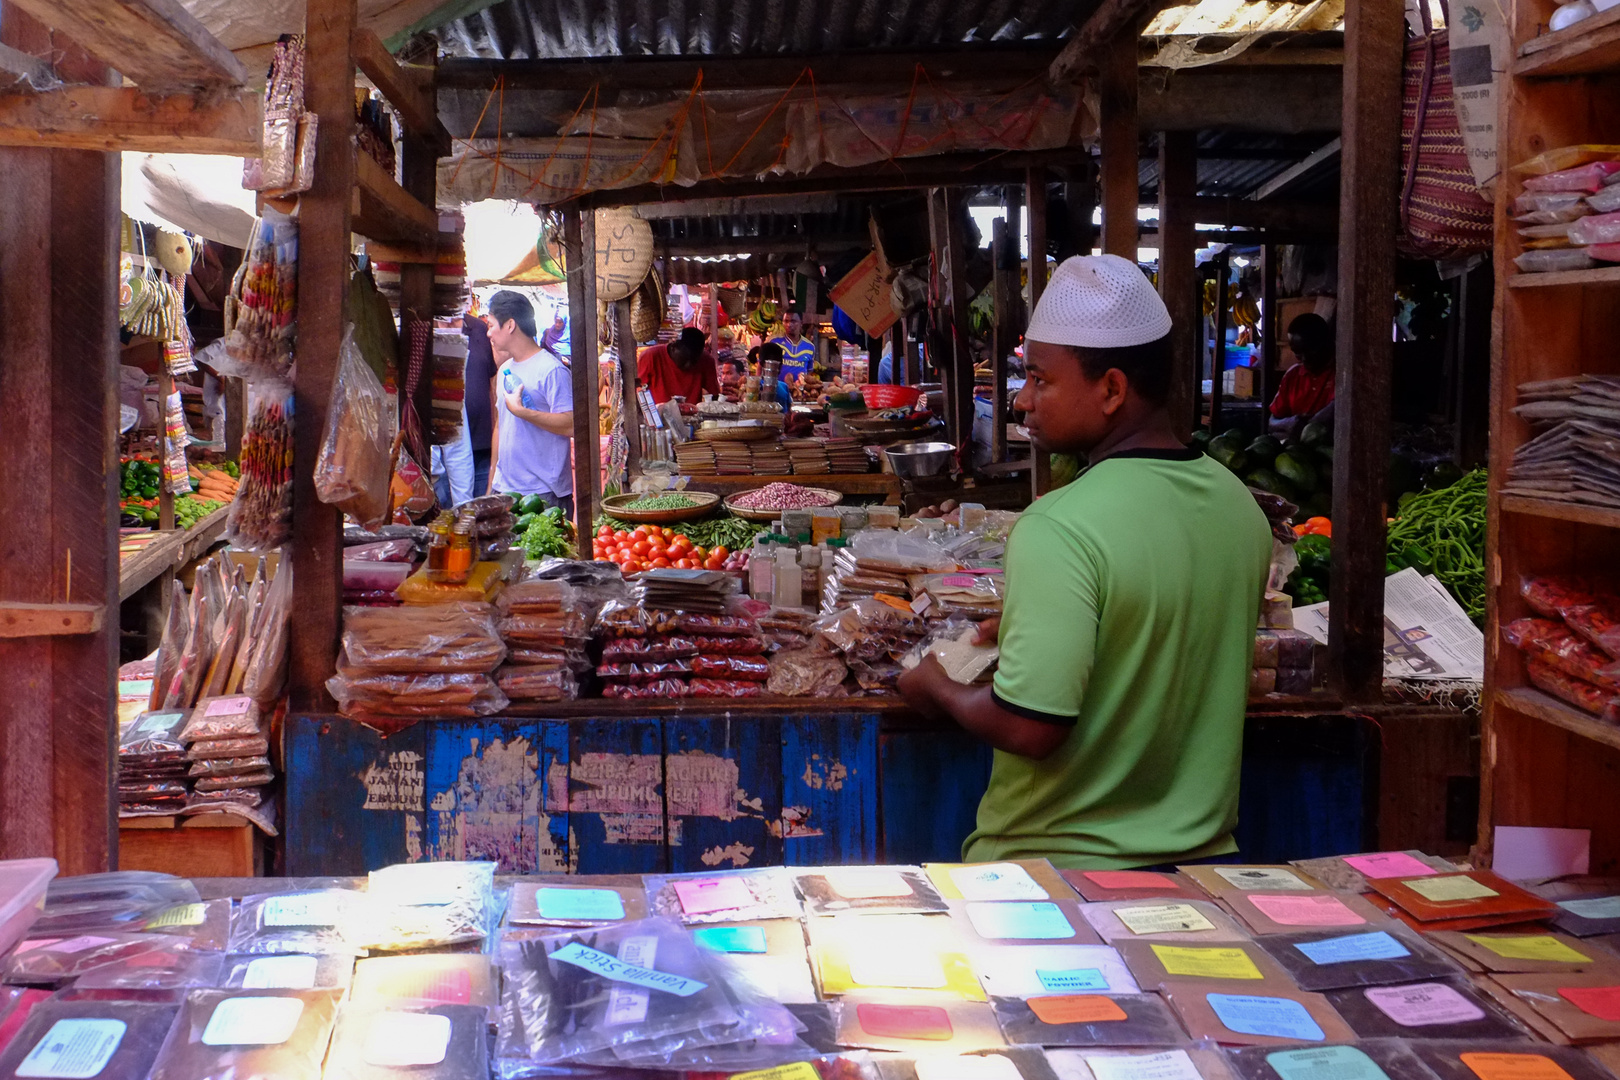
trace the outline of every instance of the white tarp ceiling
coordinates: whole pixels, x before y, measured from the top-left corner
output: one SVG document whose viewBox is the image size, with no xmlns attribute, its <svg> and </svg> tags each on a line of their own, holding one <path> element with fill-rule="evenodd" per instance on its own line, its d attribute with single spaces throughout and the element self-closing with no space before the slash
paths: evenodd
<svg viewBox="0 0 1620 1080">
<path fill-rule="evenodd" d="M 233 247 L 246 248 L 256 214 L 255 194 L 241 188 L 242 158 L 220 156 L 124 152 L 122 156 L 122 182 L 121 201 L 123 212 L 133 219 L 179 229 Z"/>
</svg>

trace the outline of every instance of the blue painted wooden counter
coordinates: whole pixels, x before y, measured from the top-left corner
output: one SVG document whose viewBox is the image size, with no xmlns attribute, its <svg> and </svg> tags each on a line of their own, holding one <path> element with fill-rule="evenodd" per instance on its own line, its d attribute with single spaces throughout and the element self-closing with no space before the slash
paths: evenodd
<svg viewBox="0 0 1620 1080">
<path fill-rule="evenodd" d="M 750 865 L 944 861 L 957 858 L 989 775 L 990 751 L 958 730 L 919 727 L 890 708 L 834 713 L 777 707 L 732 712 L 653 709 L 606 716 L 580 714 L 589 703 L 577 703 L 567 719 L 444 720 L 419 723 L 386 738 L 356 722 L 329 716 L 290 716 L 286 729 L 285 874 L 296 876 L 358 874 L 394 862 L 428 859 L 492 859 L 506 872 L 642 873 Z M 1247 859 L 1266 862 L 1372 848 L 1368 840 L 1368 735 L 1363 718 L 1340 716 L 1249 719 L 1239 835 Z"/>
</svg>

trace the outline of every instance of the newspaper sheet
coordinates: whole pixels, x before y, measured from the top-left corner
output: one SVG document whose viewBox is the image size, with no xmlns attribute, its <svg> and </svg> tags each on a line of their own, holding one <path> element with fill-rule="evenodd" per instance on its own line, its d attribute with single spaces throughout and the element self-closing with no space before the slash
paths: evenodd
<svg viewBox="0 0 1620 1080">
<path fill-rule="evenodd" d="M 1385 579 L 1385 676 L 1399 679 L 1483 681 L 1484 636 L 1438 580 L 1408 568 Z M 1328 641 L 1328 603 L 1294 609 L 1294 627 L 1308 633 L 1325 645 Z"/>
</svg>

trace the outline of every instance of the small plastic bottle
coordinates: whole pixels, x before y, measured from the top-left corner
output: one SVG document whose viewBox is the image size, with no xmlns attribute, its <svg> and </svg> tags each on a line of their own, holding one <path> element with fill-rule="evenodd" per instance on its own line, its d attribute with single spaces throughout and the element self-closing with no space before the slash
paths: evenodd
<svg viewBox="0 0 1620 1080">
<path fill-rule="evenodd" d="M 775 588 L 773 605 L 777 607 L 799 609 L 803 606 L 802 572 L 797 560 L 798 550 L 790 545 L 784 545 L 775 551 Z"/>
<path fill-rule="evenodd" d="M 817 610 L 819 606 L 822 577 L 822 562 L 823 548 L 804 544 L 799 551 L 802 593 L 801 606 L 813 611 Z"/>
<path fill-rule="evenodd" d="M 775 588 L 775 570 L 773 544 L 773 534 L 763 533 L 757 536 L 749 559 L 749 593 L 755 599 L 771 603 Z"/>
</svg>

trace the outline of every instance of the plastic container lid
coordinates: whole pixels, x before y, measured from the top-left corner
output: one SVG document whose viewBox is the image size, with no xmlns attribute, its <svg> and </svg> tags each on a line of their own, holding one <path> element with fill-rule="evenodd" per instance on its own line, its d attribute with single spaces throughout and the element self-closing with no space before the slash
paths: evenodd
<svg viewBox="0 0 1620 1080">
<path fill-rule="evenodd" d="M 9 951 L 33 924 L 41 912 L 49 883 L 58 874 L 58 863 L 52 858 L 0 861 L 0 954 Z"/>
</svg>

